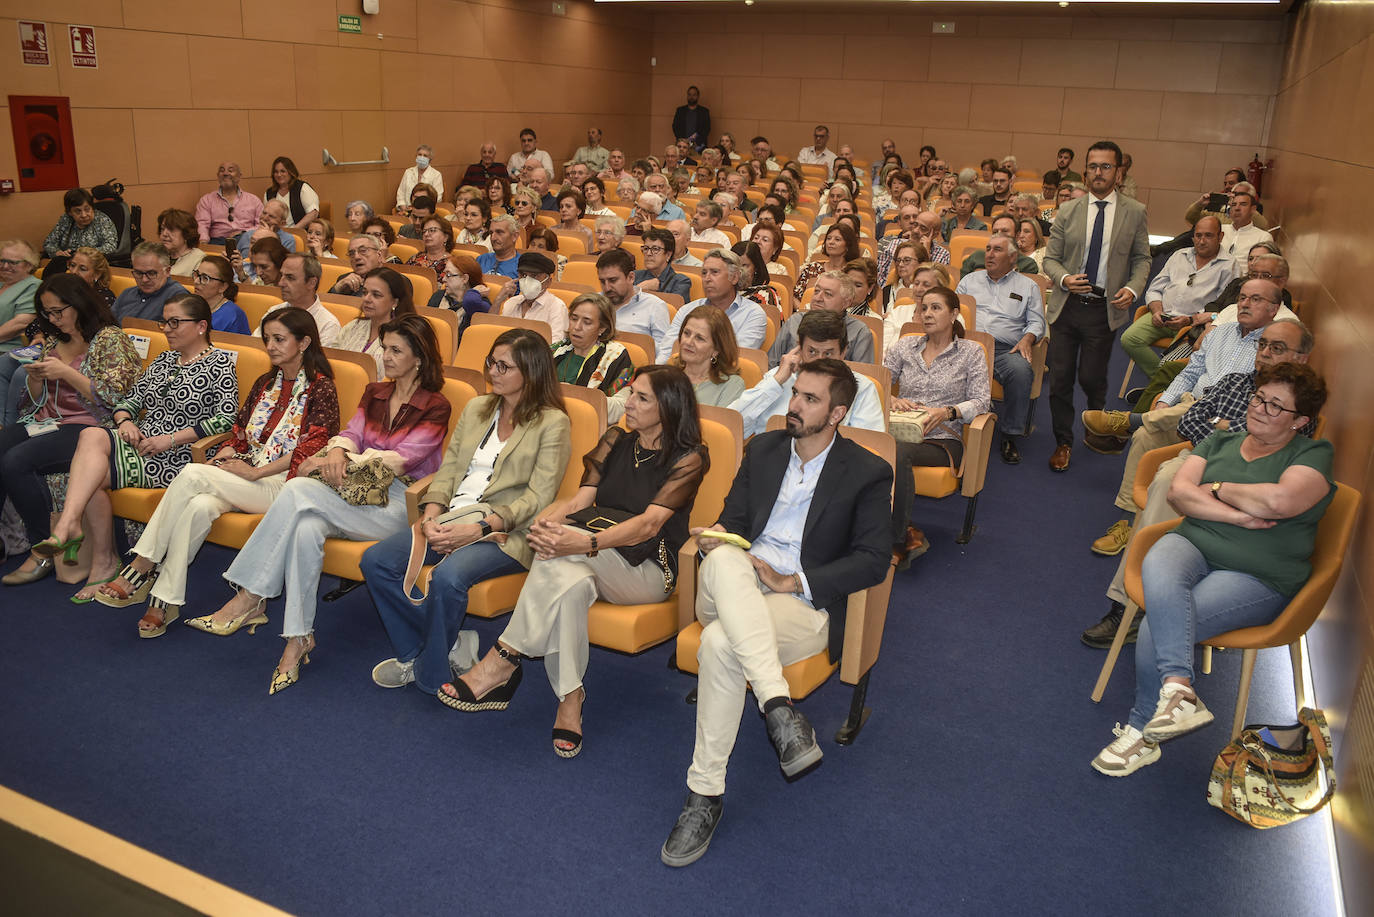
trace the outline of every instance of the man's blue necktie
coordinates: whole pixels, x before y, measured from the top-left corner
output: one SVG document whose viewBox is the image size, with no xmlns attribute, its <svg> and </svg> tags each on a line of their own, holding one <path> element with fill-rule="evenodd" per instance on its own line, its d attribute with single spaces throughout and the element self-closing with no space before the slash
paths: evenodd
<svg viewBox="0 0 1374 917">
<path fill-rule="evenodd" d="M 1093 202 L 1098 209 L 1094 222 L 1084 271 L 1090 284 L 1094 286 L 1099 286 L 1098 272 L 1103 242 L 1105 219 L 1105 209 L 1108 201 L 1098 200 Z"/>
</svg>

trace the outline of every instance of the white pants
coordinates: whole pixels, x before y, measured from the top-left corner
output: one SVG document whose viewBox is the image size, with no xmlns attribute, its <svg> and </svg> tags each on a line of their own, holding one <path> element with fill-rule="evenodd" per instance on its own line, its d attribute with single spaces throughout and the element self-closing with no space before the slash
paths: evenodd
<svg viewBox="0 0 1374 917">
<path fill-rule="evenodd" d="M 782 667 L 820 652 L 828 646 L 828 614 L 815 608 L 793 593 L 771 593 L 761 583 L 745 551 L 724 544 L 708 553 L 699 570 L 696 614 L 704 627 L 698 654 L 699 672 L 695 749 L 686 779 L 689 789 L 704 796 L 724 793 L 727 764 L 737 737 L 747 686 L 752 686 L 759 708 L 771 698 L 790 695 Z"/>
<path fill-rule="evenodd" d="M 202 464 L 190 464 L 183 468 L 170 485 L 132 552 L 160 566 L 158 578 L 150 595 L 170 605 L 185 605 L 185 588 L 189 564 L 205 540 L 215 520 L 225 512 L 265 513 L 286 481 L 286 471 L 255 481 L 249 481 L 215 466 Z"/>
<path fill-rule="evenodd" d="M 588 664 L 589 642 L 587 621 L 589 609 L 598 598 L 612 603 L 632 605 L 665 600 L 663 569 L 652 559 L 637 566 L 629 564 L 615 549 L 605 549 L 596 556 L 574 555 L 533 562 L 508 627 L 499 639 L 506 645 L 525 656 L 543 656 L 546 674 L 560 702 L 581 685 Z"/>
</svg>

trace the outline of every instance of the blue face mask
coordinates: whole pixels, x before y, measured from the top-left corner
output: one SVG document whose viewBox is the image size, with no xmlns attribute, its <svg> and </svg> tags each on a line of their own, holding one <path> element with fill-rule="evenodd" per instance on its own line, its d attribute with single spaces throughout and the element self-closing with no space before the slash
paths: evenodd
<svg viewBox="0 0 1374 917">
<path fill-rule="evenodd" d="M 415 161 L 417 169 L 424 171 L 430 165 L 430 161 L 429 157 L 423 156 L 417 156 Z"/>
</svg>

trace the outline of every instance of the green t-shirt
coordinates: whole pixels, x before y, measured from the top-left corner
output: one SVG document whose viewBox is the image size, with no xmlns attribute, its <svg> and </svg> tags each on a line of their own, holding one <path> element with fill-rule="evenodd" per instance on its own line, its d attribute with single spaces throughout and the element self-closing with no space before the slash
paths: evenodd
<svg viewBox="0 0 1374 917">
<path fill-rule="evenodd" d="M 1212 567 L 1248 573 L 1286 597 L 1296 594 L 1312 573 L 1310 561 L 1318 525 L 1336 491 L 1333 483 L 1324 497 L 1306 511 L 1290 519 L 1279 520 L 1271 529 L 1253 530 L 1227 523 L 1186 517 L 1176 531 L 1194 543 Z M 1299 435 L 1275 454 L 1247 462 L 1239 451 L 1245 432 L 1219 431 L 1206 438 L 1191 454 L 1207 459 L 1201 482 L 1276 483 L 1289 467 L 1296 464 L 1315 468 L 1330 482 L 1334 450 L 1329 442 Z"/>
<path fill-rule="evenodd" d="M 35 311 L 34 295 L 41 283 L 37 277 L 30 275 L 0 291 L 0 324 L 4 324 L 21 314 L 33 315 Z M 22 345 L 22 338 L 17 334 L 13 337 L 0 343 L 0 353 L 7 353 Z"/>
<path fill-rule="evenodd" d="M 570 349 L 558 359 L 556 366 L 557 379 L 561 382 L 576 383 L 582 371 L 586 358 L 579 356 Z"/>
</svg>

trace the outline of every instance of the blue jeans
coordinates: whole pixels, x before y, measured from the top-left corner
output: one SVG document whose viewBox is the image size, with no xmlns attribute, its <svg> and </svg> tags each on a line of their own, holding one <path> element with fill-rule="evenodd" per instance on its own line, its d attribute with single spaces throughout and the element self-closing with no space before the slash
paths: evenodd
<svg viewBox="0 0 1374 917">
<path fill-rule="evenodd" d="M 1184 536 L 1170 531 L 1149 550 L 1141 568 L 1146 612 L 1136 644 L 1136 696 L 1128 723 L 1140 730 L 1152 718 L 1165 677 L 1193 677 L 1194 643 L 1234 629 L 1270 623 L 1287 604 L 1288 599 L 1248 573 L 1211 569 L 1200 551 Z"/>
<path fill-rule="evenodd" d="M 1029 362 L 1019 354 L 1011 352 L 1013 346 L 996 340 L 994 348 L 993 377 L 1003 388 L 1003 401 L 998 423 L 1004 435 L 1017 436 L 1023 435 L 1026 431 L 1030 406 L 1030 396 L 1034 379 L 1034 372 Z"/>
<path fill-rule="evenodd" d="M 413 604 L 403 592 L 402 586 L 411 546 L 411 530 L 407 529 L 375 544 L 364 552 L 360 565 L 370 593 L 400 661 L 415 661 L 414 673 L 417 687 L 428 694 L 436 694 L 442 685 L 452 680 L 448 662 L 448 653 L 465 618 L 470 588 L 481 581 L 503 575 L 524 572 L 525 568 L 493 543 L 479 542 L 468 545 L 446 556 L 427 549 L 425 564 L 438 564 L 432 572 L 427 598 L 419 605 Z"/>
<path fill-rule="evenodd" d="M 0 392 L 4 397 L 3 411 L 0 411 L 0 426 L 9 427 L 17 423 L 20 415 L 19 407 L 26 387 L 27 373 L 23 366 L 8 354 L 0 356 Z"/>
</svg>

